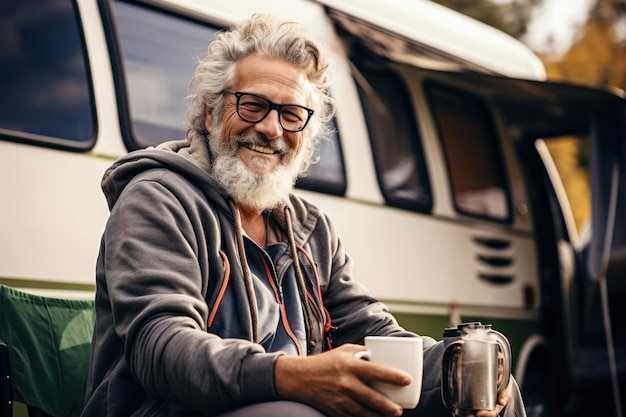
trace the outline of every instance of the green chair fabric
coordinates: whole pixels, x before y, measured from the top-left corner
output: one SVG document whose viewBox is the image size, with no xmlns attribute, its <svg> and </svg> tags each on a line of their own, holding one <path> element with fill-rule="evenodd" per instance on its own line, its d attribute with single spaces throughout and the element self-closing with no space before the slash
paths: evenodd
<svg viewBox="0 0 626 417">
<path fill-rule="evenodd" d="M 36 407 L 55 417 L 71 417 L 78 416 L 82 410 L 89 365 L 91 345 L 95 316 L 94 300 L 73 300 L 43 297 L 0 285 L 0 338 L 8 345 L 14 395 L 14 400 Z"/>
</svg>

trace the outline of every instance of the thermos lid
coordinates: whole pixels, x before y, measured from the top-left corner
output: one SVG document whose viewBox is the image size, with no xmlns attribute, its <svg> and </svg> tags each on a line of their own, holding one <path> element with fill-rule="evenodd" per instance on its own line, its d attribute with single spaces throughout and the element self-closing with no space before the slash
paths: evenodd
<svg viewBox="0 0 626 417">
<path fill-rule="evenodd" d="M 451 327 L 449 328 L 445 328 L 443 332 L 443 336 L 444 338 L 453 337 L 457 337 L 459 334 L 459 329 L 456 327 Z"/>
<path fill-rule="evenodd" d="M 443 332 L 443 337 L 446 338 L 453 337 L 457 337 L 461 335 L 466 329 L 487 329 L 487 330 L 492 328 L 491 324 L 483 324 L 479 321 L 474 321 L 472 322 L 467 322 L 459 324 L 457 327 L 453 327 L 445 328 Z"/>
</svg>

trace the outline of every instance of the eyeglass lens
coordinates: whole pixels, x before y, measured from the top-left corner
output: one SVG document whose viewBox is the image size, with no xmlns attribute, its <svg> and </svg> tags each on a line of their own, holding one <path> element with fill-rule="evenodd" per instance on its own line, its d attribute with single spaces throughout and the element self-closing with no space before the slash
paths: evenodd
<svg viewBox="0 0 626 417">
<path fill-rule="evenodd" d="M 242 119 L 252 123 L 259 122 L 265 118 L 272 109 L 276 108 L 279 114 L 279 120 L 283 129 L 290 131 L 301 131 L 306 125 L 310 116 L 310 111 L 302 106 L 294 105 L 277 105 L 270 102 L 265 98 L 247 93 L 238 93 L 238 113 Z"/>
</svg>

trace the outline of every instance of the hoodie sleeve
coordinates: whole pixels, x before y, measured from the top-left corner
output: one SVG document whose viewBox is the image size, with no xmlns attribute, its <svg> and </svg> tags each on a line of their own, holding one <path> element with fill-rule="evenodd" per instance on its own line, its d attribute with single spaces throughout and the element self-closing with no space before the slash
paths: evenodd
<svg viewBox="0 0 626 417">
<path fill-rule="evenodd" d="M 310 236 L 317 236 L 310 244 L 314 252 L 323 287 L 323 298 L 325 306 L 329 312 L 333 325 L 336 329 L 332 335 L 333 345 L 337 346 L 346 343 L 353 343 L 362 344 L 365 336 L 372 335 L 416 336 L 416 334 L 403 329 L 388 310 L 387 306 L 373 298 L 369 292 L 353 277 L 352 260 L 346 252 L 329 219 L 322 215 L 318 220 L 315 232 Z M 435 340 L 427 336 L 423 336 L 425 349 L 435 344 Z"/>
<path fill-rule="evenodd" d="M 204 299 L 209 277 L 211 253 L 217 253 L 216 248 L 207 248 L 208 242 L 220 242 L 218 220 L 206 215 L 210 211 L 199 190 L 176 174 L 157 169 L 147 178 L 133 180 L 125 188 L 114 205 L 103 237 L 104 257 L 102 264 L 104 282 L 98 282 L 107 289 L 115 334 L 123 346 L 124 356 L 132 374 L 145 391 L 153 397 L 187 405 L 204 412 L 216 412 L 238 405 L 274 399 L 273 368 L 276 355 L 266 353 L 261 346 L 244 340 L 224 339 L 206 332 L 208 308 Z"/>
<path fill-rule="evenodd" d="M 331 317 L 333 326 L 337 328 L 332 335 L 333 347 L 348 343 L 362 344 L 364 336 L 373 335 L 406 337 L 417 336 L 414 332 L 409 332 L 400 326 L 384 304 L 372 297 L 368 291 L 353 278 L 352 261 L 345 251 L 328 218 L 321 216 L 316 226 L 317 232 L 311 236 L 324 236 L 325 238 L 312 241 L 311 248 L 316 251 L 318 271 L 321 277 L 327 277 L 322 284 L 325 288 L 323 292 L 324 303 Z M 440 393 L 440 380 L 441 358 L 443 344 L 428 336 L 422 336 L 424 343 L 424 377 L 422 395 L 418 408 L 426 411 L 423 415 L 443 416 L 450 414 L 442 403 Z"/>
</svg>

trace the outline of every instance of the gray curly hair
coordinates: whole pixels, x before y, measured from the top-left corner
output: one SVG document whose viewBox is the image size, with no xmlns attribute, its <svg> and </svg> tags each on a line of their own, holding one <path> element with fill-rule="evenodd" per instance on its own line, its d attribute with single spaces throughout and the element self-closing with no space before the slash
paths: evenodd
<svg viewBox="0 0 626 417">
<path fill-rule="evenodd" d="M 332 133 L 326 124 L 335 113 L 335 104 L 329 93 L 330 82 L 327 73 L 328 61 L 320 45 L 310 38 L 307 29 L 297 22 L 280 21 L 271 15 L 255 14 L 229 30 L 218 34 L 216 40 L 209 45 L 207 56 L 199 62 L 191 81 L 192 94 L 188 98 L 190 102 L 186 117 L 189 130 L 208 136 L 205 125 L 206 109 L 212 114 L 213 120 L 220 121 L 221 117 L 223 98 L 222 91 L 229 88 L 234 81 L 236 63 L 247 56 L 255 53 L 265 57 L 280 59 L 303 70 L 312 87 L 311 107 L 315 112 L 303 134 L 305 155 L 302 172 L 313 162 L 312 158 L 315 148 L 323 138 L 328 138 Z"/>
</svg>

